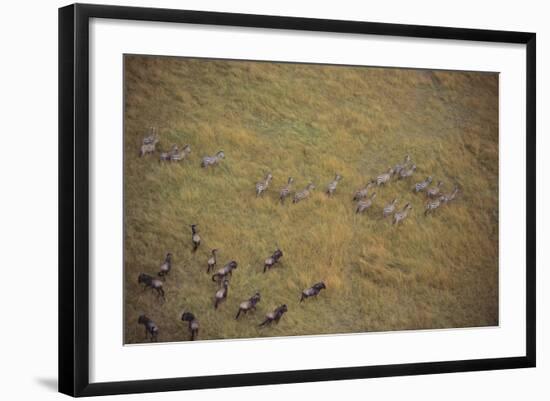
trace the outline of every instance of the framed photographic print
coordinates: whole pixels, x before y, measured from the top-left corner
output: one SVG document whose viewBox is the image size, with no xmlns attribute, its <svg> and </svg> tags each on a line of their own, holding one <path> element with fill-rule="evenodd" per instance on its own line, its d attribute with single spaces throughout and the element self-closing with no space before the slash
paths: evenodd
<svg viewBox="0 0 550 401">
<path fill-rule="evenodd" d="M 535 366 L 535 33 L 527 33 L 271 16 L 77 4 L 59 9 L 59 390 L 65 394 L 83 396 L 529 367 Z"/>
</svg>

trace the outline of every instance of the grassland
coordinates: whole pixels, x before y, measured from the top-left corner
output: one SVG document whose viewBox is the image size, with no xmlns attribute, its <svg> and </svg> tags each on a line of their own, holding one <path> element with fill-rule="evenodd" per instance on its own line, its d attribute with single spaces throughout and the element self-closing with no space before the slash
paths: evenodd
<svg viewBox="0 0 550 401">
<path fill-rule="evenodd" d="M 137 324 L 138 314 L 145 313 L 160 326 L 159 342 L 188 340 L 187 326 L 180 320 L 182 310 L 194 312 L 201 324 L 199 339 L 214 339 L 498 325 L 498 74 L 220 61 L 155 57 L 125 56 L 124 202 L 125 210 L 125 343 L 145 342 L 143 328 Z M 410 181 L 392 181 L 387 187 L 376 189 L 378 196 L 372 209 L 365 215 L 354 214 L 353 191 L 401 160 L 408 153 L 419 168 Z M 428 217 L 423 216 L 425 196 L 411 193 L 413 184 L 428 175 L 443 181 L 446 192 L 456 183 L 462 188 L 460 198 Z M 219 265 L 234 259 L 240 263 L 232 278 L 227 301 L 214 311 L 212 299 L 217 288 L 205 271 L 210 248 L 220 248 Z M 138 148 L 150 125 L 158 126 L 161 150 L 168 150 L 172 144 L 191 144 L 190 160 L 173 164 L 159 163 L 157 154 L 139 159 Z M 155 275 L 167 251 L 174 253 L 174 266 L 165 284 L 167 301 L 162 305 L 150 291 L 143 291 L 136 281 L 140 271 Z M 278 191 L 292 175 L 299 190 L 311 181 L 318 185 L 311 198 L 298 204 L 279 204 Z M 381 217 L 382 206 L 396 196 L 400 206 L 411 201 L 412 213 L 402 226 L 395 227 Z M 279 324 L 265 329 L 257 326 L 266 313 L 284 302 L 290 308 Z M 263 296 L 257 310 L 235 321 L 238 305 L 259 290 Z M 328 287 L 318 298 L 299 304 L 301 290 L 323 279 Z M 201 156 L 214 154 L 222 149 L 227 157 L 218 167 L 204 170 L 199 167 Z M 278 246 L 285 252 L 281 264 L 263 275 L 263 261 Z M 274 177 L 270 190 L 261 200 L 254 196 L 254 185 L 269 171 Z M 192 253 L 190 226 L 198 223 L 203 242 L 197 253 Z M 322 193 L 336 171 L 343 176 L 333 199 Z"/>
</svg>

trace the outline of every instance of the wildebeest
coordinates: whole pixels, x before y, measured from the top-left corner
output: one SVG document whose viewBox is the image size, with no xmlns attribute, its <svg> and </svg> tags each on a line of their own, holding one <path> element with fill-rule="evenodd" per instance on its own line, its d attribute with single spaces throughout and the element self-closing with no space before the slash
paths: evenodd
<svg viewBox="0 0 550 401">
<path fill-rule="evenodd" d="M 222 288 L 218 289 L 215 295 L 215 301 L 214 305 L 215 309 L 217 309 L 220 302 L 221 302 L 226 299 L 228 293 L 228 289 L 229 281 L 226 279 L 223 281 Z"/>
<path fill-rule="evenodd" d="M 145 338 L 148 339 L 150 335 L 151 337 L 151 341 L 156 341 L 158 338 L 159 330 L 156 324 L 149 318 L 143 314 L 139 316 L 138 320 L 138 324 L 143 324 L 145 328 Z"/>
<path fill-rule="evenodd" d="M 189 340 L 194 341 L 198 335 L 199 329 L 199 322 L 196 318 L 193 313 L 189 312 L 184 312 L 181 317 L 181 320 L 184 321 L 188 322 L 188 327 L 191 334 L 191 339 Z"/>
<path fill-rule="evenodd" d="M 302 291 L 300 302 L 302 302 L 306 299 L 310 297 L 313 297 L 318 295 L 322 289 L 326 289 L 325 283 L 321 281 L 321 282 L 314 284 L 313 286 L 306 289 Z"/>
<path fill-rule="evenodd" d="M 212 249 L 211 252 L 211 257 L 208 259 L 207 264 L 208 264 L 207 273 L 208 273 L 215 268 L 217 261 L 216 252 L 217 254 L 218 249 Z"/>
<path fill-rule="evenodd" d="M 163 301 L 165 298 L 165 293 L 163 289 L 163 283 L 162 281 L 147 274 L 143 273 L 141 273 L 138 277 L 138 283 L 140 284 L 144 284 L 144 289 L 150 288 L 152 290 L 156 291 L 157 295 L 157 296 L 162 297 Z"/>
<path fill-rule="evenodd" d="M 258 326 L 261 326 L 270 325 L 274 320 L 276 324 L 277 323 L 278 323 L 283 314 L 287 312 L 288 308 L 286 304 L 283 304 L 275 309 L 273 312 L 269 312 L 266 316 L 265 320 Z"/>
<path fill-rule="evenodd" d="M 212 277 L 212 281 L 216 282 L 217 281 L 219 282 L 227 277 L 232 275 L 232 271 L 237 268 L 238 264 L 237 262 L 233 260 L 228 263 L 222 268 L 217 271 Z"/>
<path fill-rule="evenodd" d="M 255 310 L 256 308 L 256 304 L 260 301 L 261 297 L 259 292 L 256 292 L 253 296 L 246 301 L 243 302 L 239 305 L 239 309 L 235 319 L 238 319 L 241 313 L 242 312 L 246 314 L 249 310 Z"/>
<path fill-rule="evenodd" d="M 161 265 L 158 274 L 161 277 L 167 276 L 169 273 L 171 269 L 172 265 L 172 253 L 168 252 L 165 257 L 164 261 Z"/>
<path fill-rule="evenodd" d="M 283 253 L 278 247 L 271 256 L 264 261 L 264 267 L 263 271 L 264 273 L 268 270 L 272 268 L 274 265 L 278 263 L 280 258 L 283 256 Z"/>
<path fill-rule="evenodd" d="M 191 225 L 192 233 L 192 238 L 193 247 L 192 251 L 195 252 L 198 248 L 199 247 L 201 242 L 201 238 L 199 234 L 197 229 L 198 225 L 197 224 L 193 224 Z"/>
</svg>

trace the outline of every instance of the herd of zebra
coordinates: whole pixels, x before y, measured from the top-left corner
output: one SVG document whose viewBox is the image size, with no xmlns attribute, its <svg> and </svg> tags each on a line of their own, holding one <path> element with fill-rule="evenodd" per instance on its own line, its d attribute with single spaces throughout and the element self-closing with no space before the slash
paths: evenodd
<svg viewBox="0 0 550 401">
<path fill-rule="evenodd" d="M 412 177 L 417 168 L 408 154 L 404 160 L 368 182 L 365 186 L 354 192 L 352 200 L 356 202 L 355 213 L 360 214 L 371 208 L 376 198 L 376 192 L 370 193 L 372 187 L 386 186 L 393 178 L 404 180 Z M 434 179 L 429 175 L 423 181 L 416 183 L 412 189 L 414 193 L 425 193 L 427 198 L 424 215 L 432 213 L 441 206 L 454 200 L 459 192 L 456 184 L 452 192 L 446 194 L 441 191 L 442 182 L 438 181 L 437 185 L 429 187 Z M 164 283 L 172 267 L 173 254 L 168 252 L 162 263 L 156 277 L 140 272 L 137 283 L 155 292 L 161 301 L 165 301 Z M 238 263 L 232 259 L 212 275 L 212 281 L 218 283 L 218 288 L 215 292 L 213 305 L 215 309 L 226 299 L 233 270 L 237 269 Z M 292 194 L 292 202 L 297 203 L 308 198 L 315 186 L 311 181 L 304 189 L 293 193 L 294 177 L 289 177 L 287 183 L 279 192 L 279 200 L 282 204 Z M 406 219 L 412 207 L 409 201 L 401 208 L 397 207 L 398 198 L 394 198 L 382 208 L 382 218 L 393 216 L 392 223 L 397 225 Z M 178 162 L 188 158 L 192 149 L 187 143 L 180 152 L 178 145 L 173 145 L 170 152 L 160 152 L 160 161 Z M 139 157 L 155 153 L 159 137 L 155 129 L 151 128 L 149 134 L 144 138 L 140 148 Z M 159 328 L 153 320 L 143 314 L 138 317 L 138 323 L 144 325 L 146 338 L 154 341 L 158 340 Z M 186 311 L 182 313 L 181 320 L 187 323 L 191 340 L 195 340 L 198 335 L 200 324 L 193 312 Z M 267 314 L 259 327 L 277 323 L 288 310 L 287 304 L 282 304 Z M 257 291 L 253 296 L 240 304 L 235 319 L 238 319 L 241 314 L 255 309 L 262 296 Z M 321 281 L 302 291 L 300 302 L 310 297 L 315 297 L 327 286 Z M 225 157 L 224 151 L 220 151 L 214 155 L 202 157 L 201 167 L 205 168 L 219 164 Z M 277 264 L 284 254 L 278 247 L 264 262 L 263 272 L 265 273 Z M 261 198 L 268 190 L 274 175 L 268 173 L 263 180 L 256 183 L 256 196 Z M 201 240 L 197 224 L 191 224 L 192 253 L 200 248 Z M 339 182 L 343 177 L 337 173 L 332 181 L 327 185 L 325 193 L 329 197 L 334 196 Z M 209 273 L 216 269 L 218 249 L 211 249 L 209 258 L 206 263 L 207 267 L 206 272 Z"/>
</svg>

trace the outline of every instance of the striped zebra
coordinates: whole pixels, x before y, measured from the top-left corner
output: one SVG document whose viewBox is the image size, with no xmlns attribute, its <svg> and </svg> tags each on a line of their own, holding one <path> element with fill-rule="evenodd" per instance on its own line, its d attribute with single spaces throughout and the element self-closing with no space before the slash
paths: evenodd
<svg viewBox="0 0 550 401">
<path fill-rule="evenodd" d="M 435 198 L 439 195 L 441 186 L 443 185 L 442 181 L 438 181 L 437 186 L 432 188 L 427 189 L 426 194 L 429 198 Z"/>
<path fill-rule="evenodd" d="M 172 152 L 172 153 L 169 160 L 173 162 L 178 162 L 183 160 L 188 157 L 188 156 L 191 152 L 191 150 L 190 145 L 186 144 L 181 151 Z"/>
<path fill-rule="evenodd" d="M 342 179 L 341 175 L 337 174 L 336 173 L 334 180 L 328 184 L 327 188 L 326 193 L 329 197 L 333 195 L 337 187 L 338 182 Z"/>
<path fill-rule="evenodd" d="M 195 252 L 198 248 L 200 246 L 201 240 L 200 236 L 198 233 L 197 226 L 199 225 L 195 224 L 192 224 L 191 226 L 192 232 L 192 236 L 193 250 L 191 251 Z"/>
<path fill-rule="evenodd" d="M 156 128 L 154 127 L 150 127 L 149 132 L 149 134 L 143 138 L 143 145 L 151 144 L 152 143 L 158 140 L 158 136 L 156 132 Z"/>
<path fill-rule="evenodd" d="M 414 190 L 416 193 L 424 191 L 431 183 L 433 179 L 432 178 L 431 176 L 428 176 L 425 180 L 415 185 Z"/>
<path fill-rule="evenodd" d="M 403 179 L 411 177 L 414 173 L 416 169 L 417 168 L 415 164 L 413 164 L 410 169 L 404 168 L 399 172 L 398 180 L 399 179 Z"/>
<path fill-rule="evenodd" d="M 373 193 L 370 198 L 365 200 L 365 199 L 358 201 L 356 208 L 356 213 L 362 213 L 372 206 L 373 202 L 374 201 L 376 197 L 376 193 Z"/>
<path fill-rule="evenodd" d="M 263 181 L 258 182 L 255 187 L 256 189 L 256 196 L 258 197 L 268 189 L 269 184 L 272 179 L 272 174 L 268 173 Z"/>
<path fill-rule="evenodd" d="M 371 181 L 363 188 L 356 191 L 353 198 L 353 201 L 358 201 L 368 196 L 368 192 L 370 188 L 374 185 L 374 181 Z"/>
<path fill-rule="evenodd" d="M 312 191 L 315 187 L 313 183 L 309 183 L 305 189 L 294 194 L 293 203 L 297 203 L 302 200 L 306 199 L 310 195 L 311 189 Z"/>
<path fill-rule="evenodd" d="M 393 219 L 393 224 L 396 225 L 403 221 L 407 218 L 409 212 L 412 208 L 412 207 L 409 202 L 404 206 L 403 210 L 395 213 Z"/>
<path fill-rule="evenodd" d="M 377 186 L 384 185 L 388 182 L 389 182 L 391 177 L 393 173 L 393 169 L 391 168 L 389 168 L 387 172 L 378 176 L 376 179 L 376 182 Z"/>
<path fill-rule="evenodd" d="M 432 213 L 437 209 L 444 203 L 443 200 L 443 196 L 433 199 L 427 202 L 425 212 L 425 216 L 426 216 L 430 213 Z"/>
<path fill-rule="evenodd" d="M 443 203 L 446 203 L 451 201 L 455 199 L 458 192 L 459 191 L 457 186 L 455 186 L 453 192 L 450 194 L 442 194 L 440 198 Z"/>
<path fill-rule="evenodd" d="M 406 168 L 411 159 L 409 155 L 406 155 L 404 159 L 403 163 L 399 163 L 393 167 L 392 171 L 392 175 L 397 175 L 399 176 L 402 171 Z"/>
<path fill-rule="evenodd" d="M 289 196 L 291 192 L 293 181 L 294 183 L 294 179 L 291 177 L 289 177 L 288 180 L 287 185 L 280 190 L 279 198 L 282 204 L 283 203 L 284 203 L 285 198 Z"/>
<path fill-rule="evenodd" d="M 393 211 L 395 211 L 398 198 L 394 198 L 391 202 L 386 205 L 383 210 L 383 217 L 385 218 L 389 216 L 395 212 Z"/>
<path fill-rule="evenodd" d="M 157 143 L 159 142 L 159 137 L 157 133 L 155 128 L 151 128 L 151 134 L 143 138 L 142 145 L 141 144 L 139 156 L 141 157 L 147 154 L 150 154 L 155 152 Z"/>
<path fill-rule="evenodd" d="M 163 152 L 160 154 L 159 161 L 170 161 L 173 156 L 179 153 L 179 150 L 178 146 L 174 144 L 169 152 Z"/>
<path fill-rule="evenodd" d="M 209 166 L 213 166 L 218 164 L 222 159 L 224 159 L 225 155 L 223 151 L 219 151 L 215 156 L 204 156 L 201 162 L 201 167 L 206 168 Z"/>
</svg>

